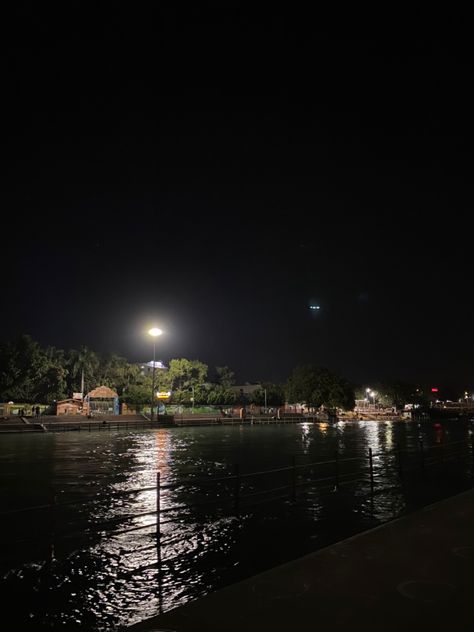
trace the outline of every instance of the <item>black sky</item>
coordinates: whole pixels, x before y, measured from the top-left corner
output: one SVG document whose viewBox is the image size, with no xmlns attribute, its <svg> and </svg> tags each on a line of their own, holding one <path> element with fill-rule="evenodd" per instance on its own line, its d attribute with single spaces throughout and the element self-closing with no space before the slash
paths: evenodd
<svg viewBox="0 0 474 632">
<path fill-rule="evenodd" d="M 407 29 L 380 27 L 364 31 L 329 29 L 305 15 L 269 14 L 237 9 L 149 13 L 115 8 L 87 13 L 75 2 L 63 14 L 26 4 L 12 14 L 4 55 L 4 111 L 3 258 L 1 328 L 3 340 L 27 332 L 43 344 L 69 348 L 85 344 L 101 352 L 114 351 L 133 361 L 148 359 L 151 345 L 142 331 L 149 322 L 159 322 L 166 333 L 159 341 L 161 358 L 186 357 L 233 368 L 240 380 L 284 380 L 298 363 L 310 361 L 330 367 L 359 383 L 395 378 L 445 384 L 473 385 L 472 288 L 472 45 L 470 39 L 447 24 Z"/>
</svg>

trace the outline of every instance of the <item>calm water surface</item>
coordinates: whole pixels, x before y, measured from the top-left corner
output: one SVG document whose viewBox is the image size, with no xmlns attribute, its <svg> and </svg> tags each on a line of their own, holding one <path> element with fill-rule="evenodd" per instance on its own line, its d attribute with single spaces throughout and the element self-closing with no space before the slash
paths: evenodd
<svg viewBox="0 0 474 632">
<path fill-rule="evenodd" d="M 343 538 L 471 486 L 472 457 L 459 441 L 468 445 L 472 435 L 471 422 L 444 422 L 441 430 L 431 423 L 397 422 L 341 422 L 337 424 L 298 424 L 271 426 L 229 426 L 133 431 L 20 435 L 0 435 L 0 496 L 3 512 L 34 506 L 34 511 L 2 514 L 2 593 L 14 614 L 16 625 L 31 629 L 116 630 L 198 597 L 220 587 Z M 179 505 L 180 511 L 162 513 L 161 573 L 157 568 L 156 525 L 156 489 L 156 474 L 162 475 L 161 509 Z M 238 513 L 234 502 L 235 480 L 206 486 L 201 481 L 233 474 L 238 463 L 241 471 L 240 494 L 253 494 L 252 501 L 265 500 L 257 505 L 241 499 Z M 375 495 L 371 495 L 368 454 L 369 447 L 373 452 Z M 298 467 L 260 476 L 246 476 L 252 472 L 286 468 L 294 464 Z M 335 455 L 337 450 L 339 489 L 335 489 Z M 196 500 L 220 501 L 195 507 Z M 293 496 L 293 482 L 298 483 L 296 503 Z M 55 511 L 43 507 L 54 499 Z M 307 464 L 326 461 L 331 462 L 313 467 Z M 424 446 L 423 459 L 420 450 L 420 438 Z"/>
</svg>

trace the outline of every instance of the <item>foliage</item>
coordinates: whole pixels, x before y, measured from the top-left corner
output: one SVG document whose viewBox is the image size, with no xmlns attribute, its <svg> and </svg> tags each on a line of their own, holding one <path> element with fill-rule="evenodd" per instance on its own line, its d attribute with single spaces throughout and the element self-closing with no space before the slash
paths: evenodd
<svg viewBox="0 0 474 632">
<path fill-rule="evenodd" d="M 102 383 L 117 391 L 122 401 L 135 406 L 149 405 L 152 391 L 152 375 L 143 374 L 139 365 L 131 364 L 124 358 L 114 354 L 103 357 L 87 347 L 65 351 L 51 347 L 43 348 L 29 336 L 24 335 L 11 342 L 0 344 L 0 400 L 46 403 L 51 403 L 80 391 L 83 378 L 85 394 Z M 235 403 L 237 397 L 231 388 L 234 382 L 234 374 L 227 366 L 216 367 L 217 383 L 207 383 L 208 366 L 198 360 L 170 359 L 168 370 L 157 370 L 155 376 L 155 390 L 172 391 L 172 403 L 187 405 L 196 405 L 230 405 Z M 354 393 L 347 382 L 326 369 L 308 366 L 295 369 L 285 389 L 277 384 L 265 383 L 247 399 L 252 403 L 264 406 L 266 393 L 267 406 L 281 406 L 287 398 L 290 403 L 305 402 L 310 406 L 339 406 L 345 408 L 353 407 Z"/>
<path fill-rule="evenodd" d="M 348 410 L 354 408 L 354 393 L 353 389 L 345 379 L 324 368 L 311 365 L 307 365 L 297 367 L 288 381 L 286 389 L 287 398 L 289 403 L 304 403 L 308 406 L 317 408 L 323 406 L 331 408 L 338 407 Z"/>
<path fill-rule="evenodd" d="M 100 359 L 97 353 L 91 350 L 87 346 L 83 346 L 78 350 L 70 350 L 66 355 L 66 368 L 68 372 L 67 386 L 69 393 L 77 392 L 81 392 L 81 387 L 82 375 L 84 378 L 84 392 L 87 393 L 98 385 L 98 380 L 100 372 Z"/>
<path fill-rule="evenodd" d="M 12 342 L 0 346 L 0 393 L 2 399 L 30 402 L 48 401 L 64 394 L 66 387 L 65 377 L 67 373 L 61 363 L 62 353 L 51 348 L 44 350 L 29 335 L 22 335 Z"/>
<path fill-rule="evenodd" d="M 270 383 L 263 383 L 261 387 L 249 396 L 249 402 L 260 406 L 264 406 L 266 401 L 266 406 L 282 406 L 285 402 L 285 392 L 282 386 Z"/>
<path fill-rule="evenodd" d="M 234 373 L 226 366 L 221 367 L 216 367 L 217 381 L 218 384 L 226 389 L 228 389 L 235 384 Z"/>
<path fill-rule="evenodd" d="M 129 386 L 121 396 L 121 400 L 125 403 L 136 406 L 150 405 L 151 399 L 151 384 L 144 382 L 140 384 L 133 384 Z"/>
<path fill-rule="evenodd" d="M 229 388 L 227 388 L 222 385 L 217 384 L 212 386 L 212 388 L 208 389 L 207 394 L 206 403 L 210 404 L 219 405 L 229 405 L 235 403 L 235 393 Z"/>
<path fill-rule="evenodd" d="M 430 394 L 417 385 L 400 382 L 392 383 L 375 383 L 371 389 L 374 393 L 374 402 L 383 406 L 390 407 L 394 407 L 398 409 L 403 409 L 404 405 L 409 403 L 414 404 L 427 404 L 430 400 Z M 356 399 L 362 399 L 366 398 L 366 388 L 360 387 L 356 389 Z"/>
</svg>

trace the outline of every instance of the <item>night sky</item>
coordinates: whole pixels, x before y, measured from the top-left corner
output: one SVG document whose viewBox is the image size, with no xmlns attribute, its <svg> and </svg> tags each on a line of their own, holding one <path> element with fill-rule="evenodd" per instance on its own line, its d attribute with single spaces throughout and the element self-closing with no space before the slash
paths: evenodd
<svg viewBox="0 0 474 632">
<path fill-rule="evenodd" d="M 3 341 L 25 332 L 44 345 L 68 348 L 86 345 L 100 352 L 116 352 L 132 361 L 150 360 L 152 347 L 145 328 L 155 323 L 166 332 L 158 341 L 160 359 L 184 357 L 234 369 L 239 381 L 285 380 L 297 364 L 310 361 L 335 370 L 357 383 L 396 379 L 473 387 L 472 221 L 473 61 L 471 39 L 449 28 L 356 32 L 331 30 L 305 16 L 234 9 L 152 13 L 128 8 L 84 14 L 80 3 L 71 2 L 65 15 L 26 3 L 11 16 L 3 58 L 4 151 L 1 334 Z"/>
</svg>

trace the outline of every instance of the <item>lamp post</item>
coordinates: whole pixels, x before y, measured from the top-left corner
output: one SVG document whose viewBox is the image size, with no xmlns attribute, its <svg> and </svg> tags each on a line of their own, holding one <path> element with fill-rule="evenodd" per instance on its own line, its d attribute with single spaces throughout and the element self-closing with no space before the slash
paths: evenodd
<svg viewBox="0 0 474 632">
<path fill-rule="evenodd" d="M 148 332 L 153 338 L 153 363 L 152 382 L 152 386 L 151 409 L 151 421 L 155 420 L 154 419 L 155 391 L 155 376 L 156 364 L 155 360 L 156 350 L 156 337 L 160 336 L 163 332 L 158 328 L 151 328 Z M 158 414 L 159 416 L 159 409 Z"/>
<path fill-rule="evenodd" d="M 370 403 L 371 403 L 375 405 L 375 397 L 376 393 L 372 390 L 369 388 L 367 388 L 366 391 L 367 395 L 366 399 L 370 405 Z"/>
</svg>

